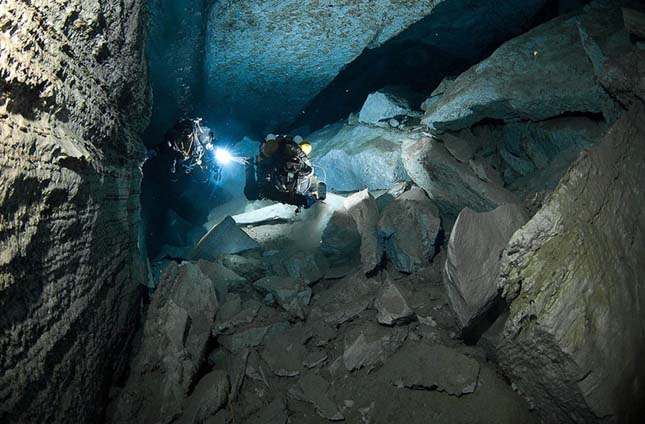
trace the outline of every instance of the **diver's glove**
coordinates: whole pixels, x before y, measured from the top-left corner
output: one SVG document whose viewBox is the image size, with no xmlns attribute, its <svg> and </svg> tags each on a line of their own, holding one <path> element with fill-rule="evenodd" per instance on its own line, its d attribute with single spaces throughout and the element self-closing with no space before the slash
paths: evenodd
<svg viewBox="0 0 645 424">
<path fill-rule="evenodd" d="M 157 153 L 156 150 L 152 149 L 151 149 L 147 151 L 147 159 L 151 159 L 157 157 Z"/>
<path fill-rule="evenodd" d="M 308 193 L 304 195 L 307 201 L 307 203 L 304 207 L 304 209 L 308 209 L 316 203 L 316 199 L 310 194 Z"/>
</svg>

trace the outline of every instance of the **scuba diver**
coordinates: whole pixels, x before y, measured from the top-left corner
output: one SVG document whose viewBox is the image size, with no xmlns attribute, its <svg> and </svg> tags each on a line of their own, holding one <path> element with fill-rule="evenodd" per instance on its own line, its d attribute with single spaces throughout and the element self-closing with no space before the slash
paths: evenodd
<svg viewBox="0 0 645 424">
<path fill-rule="evenodd" d="M 269 199 L 297 206 L 299 211 L 302 206 L 306 209 L 312 206 L 318 200 L 326 200 L 326 186 L 324 182 L 319 182 L 314 173 L 314 168 L 309 158 L 313 146 L 298 136 L 294 137 L 283 135 L 277 135 L 269 134 L 261 145 L 259 154 L 254 158 L 246 159 L 246 182 L 244 193 L 248 200 Z"/>
<path fill-rule="evenodd" d="M 212 153 L 214 149 L 214 133 L 209 128 L 201 125 L 202 118 L 195 119 L 181 119 L 165 134 L 163 142 L 148 151 L 148 159 L 160 157 L 169 162 L 169 170 L 172 182 L 177 182 L 180 178 L 177 171 L 182 171 L 197 181 L 204 183 L 209 181 L 218 182 L 221 176 L 220 169 L 214 161 Z"/>
</svg>

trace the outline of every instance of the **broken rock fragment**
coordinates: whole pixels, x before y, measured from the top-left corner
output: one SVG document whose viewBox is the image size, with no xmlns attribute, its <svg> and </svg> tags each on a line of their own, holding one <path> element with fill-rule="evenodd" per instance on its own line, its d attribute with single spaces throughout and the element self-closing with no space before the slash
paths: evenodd
<svg viewBox="0 0 645 424">
<path fill-rule="evenodd" d="M 317 413 L 322 417 L 331 421 L 342 421 L 344 418 L 335 402 L 328 396 L 329 383 L 323 378 L 313 373 L 309 373 L 301 378 L 296 386 L 294 386 L 289 390 L 289 394 L 296 399 L 310 403 L 315 407 Z"/>
<path fill-rule="evenodd" d="M 389 325 L 403 324 L 411 321 L 414 317 L 414 311 L 408 305 L 396 284 L 388 279 L 384 284 L 379 295 L 375 298 L 374 307 L 378 312 L 377 319 L 380 324 Z"/>
<path fill-rule="evenodd" d="M 261 293 L 265 295 L 271 295 L 275 298 L 282 308 L 300 318 L 304 318 L 304 313 L 301 308 L 309 304 L 311 297 L 311 288 L 307 287 L 303 282 L 291 277 L 286 277 L 272 276 L 260 279 L 254 283 L 254 287 Z"/>
<path fill-rule="evenodd" d="M 345 199 L 344 206 L 348 212 L 353 218 L 357 226 L 357 229 L 361 239 L 360 251 L 362 272 L 368 273 L 374 270 L 381 262 L 383 254 L 383 248 L 382 241 L 378 236 L 377 227 L 379 219 L 379 210 L 375 199 L 367 190 L 363 190 Z"/>
<path fill-rule="evenodd" d="M 459 396 L 475 392 L 477 385 L 480 367 L 478 362 L 450 348 L 440 345 L 430 345 L 420 342 L 409 342 L 390 358 L 380 371 L 396 386 L 405 387 L 412 389 L 437 390 L 452 395 Z"/>
<path fill-rule="evenodd" d="M 347 334 L 345 338 L 345 349 L 342 357 L 343 363 L 348 371 L 352 371 L 381 364 L 401 346 L 407 336 L 407 332 L 406 328 L 396 327 L 392 329 L 383 327 L 371 322 L 367 322 L 359 327 L 354 329 Z"/>
<path fill-rule="evenodd" d="M 466 328 L 472 325 L 488 311 L 499 297 L 497 284 L 500 256 L 511 237 L 528 219 L 521 205 L 507 204 L 489 212 L 477 213 L 467 208 L 460 213 L 454 226 L 449 241 L 443 275 L 443 279 L 447 290 L 450 303 L 462 327 Z"/>
<path fill-rule="evenodd" d="M 200 259 L 214 260 L 218 256 L 228 254 L 235 254 L 251 250 L 260 248 L 260 244 L 254 240 L 241 230 L 231 216 L 225 218 L 222 222 L 213 227 L 198 243 L 193 252 L 193 258 Z"/>
<path fill-rule="evenodd" d="M 384 242 L 386 255 L 399 271 L 409 273 L 415 272 L 426 266 L 435 255 L 438 247 L 437 240 L 441 227 L 441 222 L 438 209 L 423 191 L 419 187 L 414 187 L 389 204 L 383 210 L 378 226 L 378 234 Z"/>
</svg>

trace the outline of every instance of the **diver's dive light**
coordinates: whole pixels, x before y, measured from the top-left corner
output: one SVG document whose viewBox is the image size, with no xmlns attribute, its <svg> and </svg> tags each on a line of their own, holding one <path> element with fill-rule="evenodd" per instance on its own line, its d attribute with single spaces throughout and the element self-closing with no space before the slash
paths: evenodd
<svg viewBox="0 0 645 424">
<path fill-rule="evenodd" d="M 222 148 L 217 148 L 215 152 L 215 158 L 217 162 L 221 165 L 225 165 L 230 163 L 233 159 L 233 158 L 230 152 Z"/>
</svg>

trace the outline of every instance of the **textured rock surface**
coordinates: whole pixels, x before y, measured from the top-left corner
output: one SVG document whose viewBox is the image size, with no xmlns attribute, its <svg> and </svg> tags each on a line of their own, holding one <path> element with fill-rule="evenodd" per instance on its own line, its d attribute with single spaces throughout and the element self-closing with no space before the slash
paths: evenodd
<svg viewBox="0 0 645 424">
<path fill-rule="evenodd" d="M 137 228 L 139 217 L 140 164 L 143 154 L 138 135 L 148 121 L 148 106 L 142 46 L 142 1 L 104 2 L 73 0 L 62 2 L 5 0 L 0 9 L 0 221 L 0 422 L 90 422 L 100 419 L 111 377 L 118 378 L 125 365 L 124 353 L 138 316 L 138 284 L 144 283 L 143 269 L 137 254 Z"/>
<path fill-rule="evenodd" d="M 207 30 L 207 50 L 206 73 L 210 95 L 240 110 L 251 111 L 257 120 L 270 120 L 276 123 L 292 120 L 311 99 L 334 79 L 340 69 L 353 60 L 367 47 L 378 46 L 431 12 L 437 2 L 424 2 L 413 0 L 388 0 L 380 2 L 359 2 L 343 0 L 330 5 L 314 0 L 263 1 L 239 2 L 228 0 L 215 3 L 210 11 Z M 265 98 L 272 98 L 271 103 L 266 102 Z"/>
<path fill-rule="evenodd" d="M 488 58 L 461 75 L 449 85 L 444 95 L 427 109 L 423 122 L 431 128 L 457 130 L 468 127 L 487 118 L 509 121 L 520 120 L 541 120 L 571 112 L 586 112 L 611 114 L 613 107 L 612 101 L 595 80 L 592 66 L 588 60 L 581 42 L 577 27 L 580 17 L 560 17 L 546 23 L 504 44 Z"/>
<path fill-rule="evenodd" d="M 544 207 L 512 238 L 502 263 L 501 283 L 507 299 L 512 300 L 509 316 L 500 345 L 499 360 L 509 377 L 537 408 L 547 422 L 637 422 L 642 416 L 643 387 L 639 382 L 644 378 L 641 364 L 644 350 L 645 315 L 642 271 L 645 267 L 645 216 L 642 212 L 645 174 L 645 122 L 643 105 L 638 105 L 617 122 L 600 144 L 583 155 L 565 176 Z"/>
<path fill-rule="evenodd" d="M 498 298 L 498 280 L 500 256 L 514 232 L 526 223 L 527 217 L 522 207 L 515 204 L 507 204 L 488 212 L 477 213 L 467 208 L 460 213 L 451 232 L 443 276 L 451 306 L 463 328 L 468 327 L 485 314 Z"/>
<path fill-rule="evenodd" d="M 601 85 L 616 99 L 627 108 L 638 99 L 642 102 L 645 98 L 645 81 L 642 77 L 645 72 L 645 51 L 642 40 L 638 43 L 634 36 L 630 36 L 627 30 L 635 23 L 633 19 L 639 16 L 642 20 L 643 12 L 622 13 L 620 5 L 628 2 L 617 0 L 596 0 L 586 7 L 586 13 L 578 26 L 583 45 L 588 57 L 593 65 L 593 70 Z M 633 7 L 639 4 L 635 1 Z"/>
<path fill-rule="evenodd" d="M 353 191 L 367 189 L 374 190 L 391 188 L 396 182 L 408 180 L 401 158 L 401 141 L 412 135 L 393 129 L 373 127 L 362 124 L 354 125 L 334 124 L 306 137 L 313 145 L 312 158 L 315 164 L 323 168 L 326 174 L 326 181 L 329 189 L 336 191 Z"/>
<path fill-rule="evenodd" d="M 478 212 L 488 211 L 506 203 L 516 203 L 518 199 L 509 191 L 494 182 L 489 182 L 479 177 L 469 165 L 460 162 L 452 156 L 444 144 L 433 138 L 423 138 L 417 141 L 406 141 L 403 146 L 403 159 L 405 167 L 410 177 L 419 187 L 423 188 L 437 204 L 442 213 L 454 219 L 464 207 L 468 207 Z"/>
<path fill-rule="evenodd" d="M 399 271 L 409 273 L 417 271 L 426 266 L 435 255 L 438 247 L 437 239 L 441 228 L 441 222 L 438 209 L 423 191 L 419 187 L 414 187 L 387 205 L 383 211 L 378 226 L 379 237 L 383 239 L 387 258 L 392 261 Z"/>
<path fill-rule="evenodd" d="M 141 346 L 133 359 L 132 367 L 134 371 L 130 376 L 116 403 L 116 411 L 111 421 L 116 423 L 149 422 L 169 422 L 183 413 L 184 402 L 205 359 L 206 349 L 219 305 L 216 293 L 211 281 L 197 266 L 191 263 L 185 263 L 181 265 L 171 264 L 164 274 L 160 287 L 156 292 L 148 313 L 142 336 Z M 199 402 L 201 395 L 197 395 L 195 400 Z"/>
<path fill-rule="evenodd" d="M 363 123 L 372 124 L 378 124 L 383 121 L 392 118 L 403 115 L 411 116 L 415 114 L 413 111 L 413 106 L 404 93 L 391 88 L 386 88 L 369 95 L 359 113 L 358 120 Z"/>
<path fill-rule="evenodd" d="M 379 210 L 375 199 L 366 189 L 349 197 L 344 202 L 344 206 L 352 217 L 356 223 L 361 239 L 360 253 L 361 257 L 361 265 L 363 272 L 368 273 L 374 270 L 381 262 L 383 255 L 383 247 L 382 240 L 378 237 L 377 226 L 379 219 Z"/>
<path fill-rule="evenodd" d="M 236 254 L 259 248 L 260 244 L 247 235 L 245 232 L 240 229 L 234 219 L 227 216 L 224 220 L 212 228 L 198 243 L 192 253 L 192 256 L 197 259 L 202 259 L 213 260 L 220 256 L 225 255 Z"/>
</svg>

